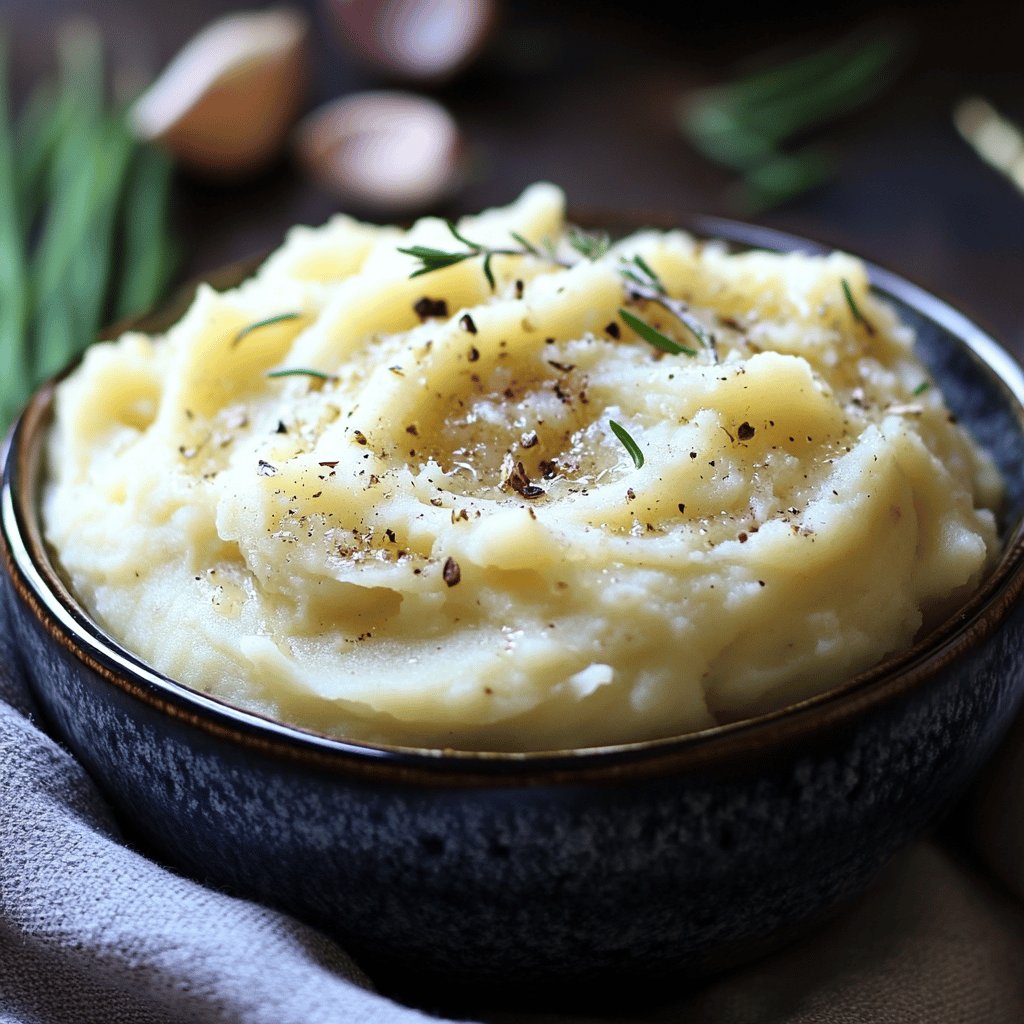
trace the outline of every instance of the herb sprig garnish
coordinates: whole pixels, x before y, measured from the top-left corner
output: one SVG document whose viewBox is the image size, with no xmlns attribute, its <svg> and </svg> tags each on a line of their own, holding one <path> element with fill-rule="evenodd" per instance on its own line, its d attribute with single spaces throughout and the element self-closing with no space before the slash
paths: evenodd
<svg viewBox="0 0 1024 1024">
<path fill-rule="evenodd" d="M 685 301 L 670 297 L 661 279 L 638 253 L 629 261 L 624 258 L 620 273 L 628 283 L 630 299 L 651 301 L 659 305 L 682 323 L 710 353 L 714 362 L 718 363 L 718 356 L 716 342 L 713 334 L 706 332 L 700 322 L 689 310 L 689 306 Z M 694 357 L 697 353 L 679 345 L 679 351 Z"/>
<path fill-rule="evenodd" d="M 842 278 L 841 283 L 842 289 L 848 306 L 855 321 L 861 324 L 870 336 L 874 336 L 876 332 L 874 325 L 866 318 L 859 308 L 854 298 L 850 284 L 846 278 Z"/>
<path fill-rule="evenodd" d="M 458 264 L 466 260 L 483 256 L 483 271 L 492 291 L 497 287 L 491 265 L 494 256 L 509 256 L 542 255 L 537 248 L 518 235 L 513 236 L 521 248 L 495 248 L 471 241 L 463 235 L 450 220 L 446 226 L 456 240 L 467 247 L 463 250 L 450 251 L 424 246 L 399 247 L 398 251 L 420 261 L 421 266 L 409 276 L 413 278 Z"/>
<path fill-rule="evenodd" d="M 645 461 L 645 457 L 639 446 L 626 430 L 616 421 L 609 419 L 609 425 L 612 431 L 625 448 L 632 459 L 636 469 L 642 468 Z"/>
<path fill-rule="evenodd" d="M 250 324 L 243 328 L 236 334 L 231 343 L 232 347 L 236 346 L 249 335 L 263 328 L 284 322 L 300 319 L 302 314 L 298 312 L 285 312 Z"/>
</svg>

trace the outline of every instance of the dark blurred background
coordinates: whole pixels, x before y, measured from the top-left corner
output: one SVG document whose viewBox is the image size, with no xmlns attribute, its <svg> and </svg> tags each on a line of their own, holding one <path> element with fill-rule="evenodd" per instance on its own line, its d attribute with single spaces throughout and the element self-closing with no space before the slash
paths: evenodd
<svg viewBox="0 0 1024 1024">
<path fill-rule="evenodd" d="M 467 147 L 466 181 L 436 212 L 454 214 L 508 201 L 528 182 L 544 178 L 562 185 L 577 209 L 714 213 L 743 217 L 845 248 L 915 279 L 980 319 L 1019 355 L 1024 355 L 1024 191 L 978 156 L 953 126 L 953 106 L 967 96 L 980 96 L 1017 125 L 1024 125 L 1024 4 L 985 2 L 879 4 L 765 3 L 758 5 L 526 1 L 504 3 L 499 25 L 473 65 L 449 82 L 426 89 L 456 117 Z M 745 68 L 770 64 L 828 44 L 862 25 L 868 34 L 896 29 L 905 49 L 899 72 L 878 98 L 832 120 L 814 134 L 836 168 L 828 181 L 753 212 L 737 190 L 737 173 L 702 156 L 679 128 L 679 99 L 700 88 L 731 80 Z M 184 255 L 179 275 L 193 275 L 275 244 L 293 222 L 318 223 L 344 205 L 285 155 L 253 178 L 225 186 L 179 171 L 174 188 L 174 214 L 182 235 Z M 11 38 L 15 100 L 53 68 L 53 32 L 71 13 L 92 16 L 101 26 L 112 63 L 153 77 L 189 37 L 224 12 L 258 5 L 230 0 L 1 0 L 0 17 Z M 340 43 L 325 5 L 308 0 L 303 6 L 313 20 L 313 73 L 307 108 L 347 93 L 393 85 L 390 74 L 362 63 Z"/>
</svg>

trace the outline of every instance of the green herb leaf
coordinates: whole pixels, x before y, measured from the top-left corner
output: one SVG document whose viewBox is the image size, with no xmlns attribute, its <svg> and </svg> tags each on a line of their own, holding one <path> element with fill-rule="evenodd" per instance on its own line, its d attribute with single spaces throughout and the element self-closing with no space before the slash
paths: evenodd
<svg viewBox="0 0 1024 1024">
<path fill-rule="evenodd" d="M 28 392 L 26 340 L 27 320 L 27 273 L 22 246 L 22 234 L 17 200 L 15 156 L 16 152 L 9 112 L 6 38 L 0 35 L 0 251 L 3 255 L 0 261 L 0 354 L 0 429 L 4 428 L 17 412 Z"/>
<path fill-rule="evenodd" d="M 124 245 L 122 263 L 123 273 L 117 297 L 116 317 L 120 319 L 141 313 L 153 307 L 165 293 L 179 259 L 179 252 L 171 240 L 170 223 L 170 197 L 174 166 L 168 154 L 155 146 L 141 146 L 136 152 L 130 169 L 120 221 L 120 227 Z"/>
<path fill-rule="evenodd" d="M 399 252 L 413 257 L 421 262 L 421 266 L 410 275 L 411 279 L 416 277 L 455 265 L 465 260 L 476 256 L 477 252 L 452 252 L 421 246 L 413 246 L 406 248 L 398 248 Z"/>
<path fill-rule="evenodd" d="M 567 233 L 567 241 L 574 250 L 588 260 L 595 261 L 606 255 L 610 247 L 610 239 L 608 235 L 603 233 L 595 233 L 591 234 L 572 227 Z"/>
<path fill-rule="evenodd" d="M 912 394 L 916 397 L 921 395 L 927 391 L 930 388 L 931 382 L 926 379 L 919 383 L 913 390 Z"/>
<path fill-rule="evenodd" d="M 633 261 L 648 278 L 653 285 L 662 293 L 666 293 L 666 289 L 658 276 L 640 254 L 634 254 Z"/>
<path fill-rule="evenodd" d="M 246 337 L 252 333 L 268 326 L 301 318 L 302 314 L 298 312 L 285 312 L 248 325 L 240 330 L 236 335 L 232 341 L 232 347 L 236 346 Z"/>
<path fill-rule="evenodd" d="M 332 375 L 311 369 L 303 368 L 291 368 L 266 372 L 267 378 L 282 378 L 294 376 L 308 376 L 323 381 L 328 381 L 333 379 Z"/>
<path fill-rule="evenodd" d="M 541 252 L 532 243 L 519 233 L 510 231 L 510 237 L 528 253 L 535 256 L 542 256 Z"/>
<path fill-rule="evenodd" d="M 613 420 L 609 419 L 609 425 L 612 431 L 628 452 L 633 461 L 635 468 L 640 469 L 644 464 L 645 458 L 643 453 L 637 444 L 625 429 L 620 424 Z"/>
<path fill-rule="evenodd" d="M 455 225 L 452 221 L 447 221 L 447 226 L 451 234 L 458 240 L 476 252 L 480 252 L 484 247 L 477 243 L 471 241 L 461 234 Z"/>
<path fill-rule="evenodd" d="M 875 329 L 873 325 L 861 312 L 856 302 L 852 293 L 851 287 L 847 279 L 842 278 L 841 283 L 845 298 L 854 320 L 864 326 L 870 336 L 875 334 Z"/>
<path fill-rule="evenodd" d="M 496 289 L 496 284 L 491 265 L 491 261 L 494 254 L 493 252 L 488 252 L 484 258 L 483 263 L 483 272 L 488 282 L 492 292 Z"/>
<path fill-rule="evenodd" d="M 694 350 L 680 345 L 643 320 L 621 307 L 618 312 L 624 322 L 642 338 L 654 347 L 667 353 L 676 355 L 684 354 L 694 358 L 698 353 Z"/>
</svg>

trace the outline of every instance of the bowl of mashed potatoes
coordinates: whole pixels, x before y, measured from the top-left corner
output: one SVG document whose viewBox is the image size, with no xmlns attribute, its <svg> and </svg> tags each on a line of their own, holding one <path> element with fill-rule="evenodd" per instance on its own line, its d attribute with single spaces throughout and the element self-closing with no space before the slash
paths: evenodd
<svg viewBox="0 0 1024 1024">
<path fill-rule="evenodd" d="M 845 902 L 964 785 L 1007 726 L 1021 696 L 1022 373 L 974 324 L 912 285 L 850 256 L 719 220 L 613 238 L 568 226 L 561 191 L 538 184 L 510 206 L 450 224 L 429 217 L 405 231 L 336 218 L 320 229 L 299 229 L 245 281 L 221 291 L 201 286 L 183 317 L 94 346 L 68 375 L 36 396 L 8 441 L 3 513 L 8 608 L 23 628 L 28 673 L 47 716 L 153 848 L 188 872 L 295 912 L 332 932 L 370 962 L 477 980 L 596 978 L 613 968 L 660 973 L 729 963 Z"/>
</svg>

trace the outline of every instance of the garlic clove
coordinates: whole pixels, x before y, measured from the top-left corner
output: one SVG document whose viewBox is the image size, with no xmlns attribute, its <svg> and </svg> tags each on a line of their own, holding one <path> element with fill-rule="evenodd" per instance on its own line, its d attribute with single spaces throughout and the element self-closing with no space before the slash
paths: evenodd
<svg viewBox="0 0 1024 1024">
<path fill-rule="evenodd" d="M 493 0 L 324 0 L 324 6 L 336 25 L 342 42 L 370 65 L 410 82 L 435 83 L 451 78 L 478 56 L 495 30 L 498 18 L 498 4 Z"/>
<path fill-rule="evenodd" d="M 378 91 L 351 95 L 323 106 L 306 117 L 297 130 L 296 145 L 301 161 L 323 185 L 351 204 L 383 214 L 407 214 L 424 209 L 450 195 L 461 182 L 463 149 L 458 126 L 443 105 L 425 97 L 398 91 Z"/>
<path fill-rule="evenodd" d="M 306 43 L 309 31 L 308 18 L 298 10 L 285 7 L 259 12 L 244 12 L 222 17 L 191 39 L 132 108 L 129 119 L 139 137 L 160 143 L 188 167 L 220 178 L 249 174 L 267 163 L 279 151 L 302 106 L 308 78 Z"/>
</svg>

